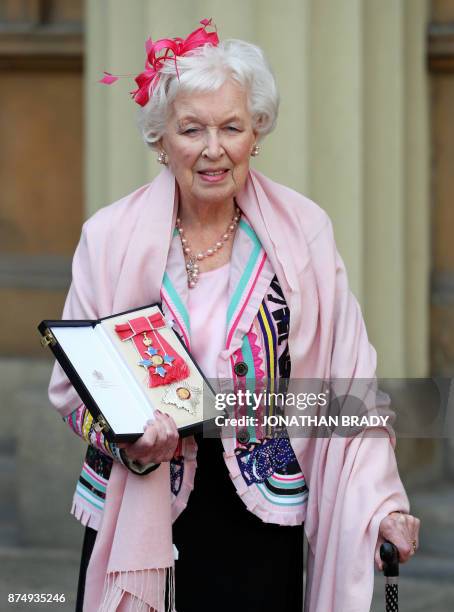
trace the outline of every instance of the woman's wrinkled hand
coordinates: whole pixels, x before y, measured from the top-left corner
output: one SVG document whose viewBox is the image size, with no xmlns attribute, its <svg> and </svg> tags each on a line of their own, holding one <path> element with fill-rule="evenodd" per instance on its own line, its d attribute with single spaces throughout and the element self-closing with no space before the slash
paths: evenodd
<svg viewBox="0 0 454 612">
<path fill-rule="evenodd" d="M 129 459 L 136 461 L 143 465 L 150 463 L 160 463 L 170 461 L 174 454 L 179 438 L 177 427 L 173 418 L 169 415 L 157 410 L 154 413 L 154 419 L 147 422 L 144 428 L 144 433 L 135 443 L 121 443 L 117 445 L 124 449 Z"/>
<path fill-rule="evenodd" d="M 380 546 L 386 540 L 391 542 L 397 547 L 399 554 L 399 562 L 404 563 L 410 559 L 415 553 L 419 545 L 419 538 L 420 520 L 412 515 L 398 512 L 393 512 L 382 519 L 379 529 L 379 535 L 375 551 L 375 559 L 376 567 L 381 571 L 383 568 L 383 563 L 380 557 Z"/>
</svg>

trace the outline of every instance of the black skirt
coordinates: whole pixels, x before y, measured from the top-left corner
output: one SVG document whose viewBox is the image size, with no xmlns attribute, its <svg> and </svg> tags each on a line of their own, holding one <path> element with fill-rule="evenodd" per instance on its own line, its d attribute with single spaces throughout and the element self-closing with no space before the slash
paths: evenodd
<svg viewBox="0 0 454 612">
<path fill-rule="evenodd" d="M 174 542 L 179 552 L 179 558 L 176 563 L 176 612 L 202 612 L 215 610 L 221 612 L 303 612 L 303 526 L 287 527 L 265 523 L 248 511 L 236 492 L 222 458 L 222 443 L 218 440 L 198 438 L 197 468 L 194 486 L 187 507 L 174 524 L 173 531 Z M 78 593 L 79 611 L 82 603 L 86 570 L 95 538 L 95 532 L 87 529 L 82 558 Z"/>
</svg>

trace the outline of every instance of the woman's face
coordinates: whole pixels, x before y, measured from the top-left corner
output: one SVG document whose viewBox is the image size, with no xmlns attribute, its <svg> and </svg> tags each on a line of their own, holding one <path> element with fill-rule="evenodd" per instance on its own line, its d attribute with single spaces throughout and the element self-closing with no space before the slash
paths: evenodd
<svg viewBox="0 0 454 612">
<path fill-rule="evenodd" d="M 228 80 L 218 91 L 199 93 L 181 93 L 175 98 L 167 124 L 165 133 L 160 143 L 162 149 L 168 154 L 169 166 L 176 178 L 183 202 L 190 204 L 211 204 L 230 203 L 235 195 L 241 190 L 247 178 L 251 151 L 256 141 L 257 134 L 253 131 L 251 117 L 247 107 L 247 99 L 245 91 L 237 84 Z"/>
</svg>

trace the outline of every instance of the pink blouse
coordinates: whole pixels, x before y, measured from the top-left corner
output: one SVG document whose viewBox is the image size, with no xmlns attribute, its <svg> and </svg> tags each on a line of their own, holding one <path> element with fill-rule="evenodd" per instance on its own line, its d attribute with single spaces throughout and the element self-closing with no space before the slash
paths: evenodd
<svg viewBox="0 0 454 612">
<path fill-rule="evenodd" d="M 218 268 L 207 272 L 199 273 L 199 279 L 195 287 L 189 290 L 188 304 L 191 332 L 191 353 L 208 379 L 216 379 L 218 375 L 216 365 L 219 354 L 225 347 L 226 323 L 226 316 L 228 304 L 228 290 L 230 274 L 230 262 Z"/>
</svg>

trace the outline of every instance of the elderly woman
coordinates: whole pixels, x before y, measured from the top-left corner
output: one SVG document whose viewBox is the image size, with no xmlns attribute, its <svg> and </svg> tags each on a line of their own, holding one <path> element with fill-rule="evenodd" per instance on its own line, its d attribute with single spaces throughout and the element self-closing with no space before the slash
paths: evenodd
<svg viewBox="0 0 454 612">
<path fill-rule="evenodd" d="M 140 124 L 145 141 L 156 151 L 163 170 L 154 181 L 97 213 L 86 223 L 74 258 L 73 279 L 64 312 L 64 318 L 96 318 L 158 301 L 208 379 L 229 381 L 238 389 L 266 380 L 275 388 L 285 379 L 374 379 L 376 363 L 375 352 L 369 344 L 359 307 L 349 290 L 344 265 L 336 251 L 331 224 L 325 212 L 308 199 L 250 169 L 250 158 L 259 154 L 260 144 L 276 123 L 279 100 L 274 79 L 259 47 L 234 39 L 220 43 L 215 32 L 209 32 L 210 20 L 186 38 L 147 42 L 147 68 L 136 79 L 139 88 L 132 94 L 140 106 Z M 179 438 L 174 420 L 159 411 L 137 442 L 118 447 L 93 430 L 93 421 L 59 367 L 55 367 L 49 396 L 72 429 L 90 443 L 74 499 L 73 513 L 86 527 L 78 596 L 78 609 L 93 610 L 177 610 L 181 612 L 238 610 L 296 612 L 302 610 L 303 560 L 303 523 L 309 544 L 305 609 L 312 612 L 369 610 L 372 592 L 374 559 L 380 569 L 378 547 L 385 538 L 396 543 L 402 563 L 415 553 L 418 543 L 419 520 L 408 514 L 408 501 L 396 470 L 393 432 L 384 428 L 379 436 L 264 436 L 262 430 L 239 430 L 235 439 Z M 103 82 L 112 83 L 117 78 L 107 73 Z"/>
</svg>

